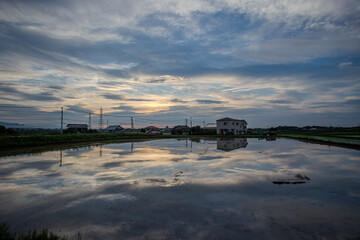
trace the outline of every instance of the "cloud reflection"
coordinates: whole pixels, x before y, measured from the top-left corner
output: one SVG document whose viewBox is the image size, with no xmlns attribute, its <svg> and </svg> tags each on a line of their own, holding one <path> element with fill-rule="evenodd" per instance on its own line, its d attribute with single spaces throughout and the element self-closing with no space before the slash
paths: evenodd
<svg viewBox="0 0 360 240">
<path fill-rule="evenodd" d="M 354 228 L 360 217 L 356 212 L 359 195 L 358 174 L 360 167 L 358 151 L 281 139 L 270 142 L 248 139 L 244 146 L 230 151 L 223 151 L 216 148 L 223 145 L 222 140 L 202 140 L 193 142 L 184 140 L 167 139 L 143 142 L 111 144 L 63 151 L 61 168 L 59 164 L 60 153 L 56 151 L 29 156 L 2 157 L 0 167 L 1 186 L 0 191 L 0 218 L 9 220 L 17 229 L 34 224 L 38 226 L 48 226 L 52 229 L 60 228 L 65 231 L 82 231 L 86 237 L 94 236 L 92 231 L 96 232 L 95 239 L 124 237 L 152 238 L 160 233 L 166 238 L 187 238 L 195 236 L 204 239 L 214 236 L 235 239 L 240 235 L 250 238 L 266 238 L 267 234 L 275 234 L 280 239 L 298 234 L 305 238 L 318 231 L 320 235 L 326 237 L 334 228 L 342 237 L 348 227 Z M 288 176 L 293 176 L 298 173 L 309 176 L 312 181 L 302 185 L 273 185 L 272 180 Z M 347 232 L 352 236 L 358 235 L 357 229 Z"/>
</svg>

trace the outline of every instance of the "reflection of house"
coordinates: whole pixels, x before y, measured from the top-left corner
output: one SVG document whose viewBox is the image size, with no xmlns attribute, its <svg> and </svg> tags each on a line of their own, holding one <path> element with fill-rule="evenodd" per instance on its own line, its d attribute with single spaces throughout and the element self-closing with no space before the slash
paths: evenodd
<svg viewBox="0 0 360 240">
<path fill-rule="evenodd" d="M 161 130 L 157 127 L 153 126 L 149 126 L 144 128 L 147 134 L 148 133 L 149 133 L 153 131 L 157 131 Z"/>
<path fill-rule="evenodd" d="M 185 125 L 176 125 L 178 126 L 174 126 L 171 133 L 180 135 L 189 134 L 190 130 L 190 127 L 189 127 Z"/>
<path fill-rule="evenodd" d="M 219 134 L 233 134 L 235 135 L 239 134 L 243 134 L 247 133 L 247 122 L 244 120 L 240 120 L 227 117 L 225 118 L 223 118 L 216 121 L 216 133 Z"/>
<path fill-rule="evenodd" d="M 118 132 L 124 129 L 119 125 L 111 125 L 109 126 L 102 131 L 105 133 L 107 133 Z"/>
<path fill-rule="evenodd" d="M 232 139 L 217 139 L 217 149 L 225 151 L 231 151 L 240 148 L 244 148 L 246 147 L 248 143 L 246 138 L 236 138 Z"/>
<path fill-rule="evenodd" d="M 88 126 L 87 124 L 67 124 L 68 131 L 69 130 L 74 130 L 78 132 L 84 133 L 87 132 Z"/>
</svg>

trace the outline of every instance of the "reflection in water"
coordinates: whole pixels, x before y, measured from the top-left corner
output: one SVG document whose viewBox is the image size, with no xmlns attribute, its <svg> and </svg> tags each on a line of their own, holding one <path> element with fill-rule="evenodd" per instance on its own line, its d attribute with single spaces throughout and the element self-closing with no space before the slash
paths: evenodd
<svg viewBox="0 0 360 240">
<path fill-rule="evenodd" d="M 63 152 L 64 151 L 60 150 L 60 160 L 59 165 L 61 168 L 63 161 Z"/>
<path fill-rule="evenodd" d="M 217 149 L 225 151 L 231 151 L 240 148 L 246 148 L 246 147 L 248 143 L 246 138 L 231 138 L 233 139 L 228 138 L 224 139 L 219 139 L 218 137 L 217 142 Z"/>
<path fill-rule="evenodd" d="M 359 151 L 299 142 L 294 140 L 260 141 L 256 139 L 193 139 L 190 143 L 185 140 L 167 139 L 133 143 L 118 143 L 82 148 L 48 152 L 29 156 L 25 155 L 0 158 L 0 220 L 9 222 L 14 228 L 25 231 L 29 228 L 44 227 L 67 234 L 80 231 L 86 239 L 271 239 L 321 239 L 357 239 L 360 235 L 358 224 L 360 220 L 360 159 Z M 276 180 L 303 181 L 307 184 L 272 184 Z"/>
</svg>

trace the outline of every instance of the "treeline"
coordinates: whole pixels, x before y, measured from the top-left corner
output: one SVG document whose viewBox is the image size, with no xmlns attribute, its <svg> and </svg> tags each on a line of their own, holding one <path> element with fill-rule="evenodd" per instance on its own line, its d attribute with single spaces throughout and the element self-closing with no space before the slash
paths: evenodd
<svg viewBox="0 0 360 240">
<path fill-rule="evenodd" d="M 53 129 L 33 128 L 7 128 L 4 126 L 0 125 L 0 136 L 10 136 L 29 135 L 36 135 L 40 134 L 47 135 L 58 135 L 62 132 L 58 129 Z M 63 132 L 65 134 L 72 134 L 79 133 L 74 129 L 64 129 Z M 89 133 L 97 133 L 99 132 L 95 129 L 90 129 L 86 132 Z"/>
<path fill-rule="evenodd" d="M 248 131 L 252 132 L 265 131 L 276 131 L 280 132 L 291 131 L 327 131 L 342 130 L 346 130 L 359 131 L 360 129 L 360 127 L 338 127 L 328 126 L 330 127 L 324 126 L 319 126 L 315 125 L 313 126 L 306 126 L 302 127 L 292 126 L 282 126 L 266 128 L 257 128 L 249 129 Z"/>
</svg>

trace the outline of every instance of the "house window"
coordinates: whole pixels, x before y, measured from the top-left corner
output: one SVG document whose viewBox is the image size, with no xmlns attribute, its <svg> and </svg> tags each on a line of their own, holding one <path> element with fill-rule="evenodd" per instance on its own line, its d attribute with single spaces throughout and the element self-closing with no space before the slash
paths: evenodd
<svg viewBox="0 0 360 240">
<path fill-rule="evenodd" d="M 224 122 L 224 125 L 227 125 L 227 122 Z"/>
<path fill-rule="evenodd" d="M 237 122 L 236 124 L 238 127 L 239 123 L 239 122 Z"/>
</svg>

